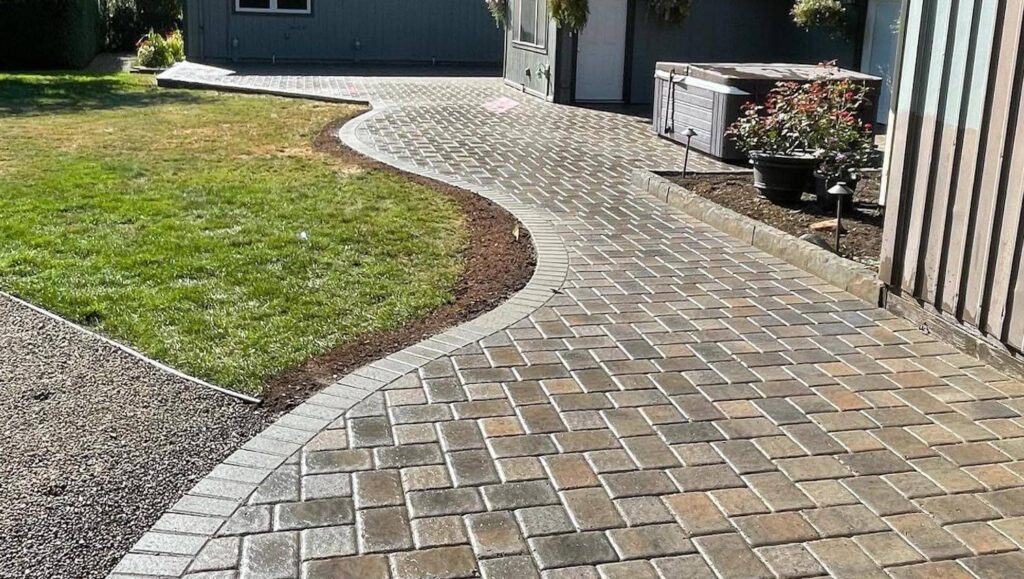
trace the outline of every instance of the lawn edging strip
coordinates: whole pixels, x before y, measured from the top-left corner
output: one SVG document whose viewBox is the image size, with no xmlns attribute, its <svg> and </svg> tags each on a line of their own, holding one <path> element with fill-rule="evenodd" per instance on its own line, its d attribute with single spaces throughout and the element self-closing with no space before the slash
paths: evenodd
<svg viewBox="0 0 1024 579">
<path fill-rule="evenodd" d="M 529 231 L 536 255 L 536 266 L 532 277 L 526 286 L 496 308 L 478 317 L 355 370 L 311 397 L 280 418 L 232 454 L 217 468 L 201 480 L 160 518 L 112 570 L 110 577 L 181 576 L 193 569 L 203 547 L 270 474 L 301 451 L 302 447 L 358 403 L 397 380 L 435 360 L 511 326 L 537 310 L 559 291 L 566 278 L 569 258 L 560 236 L 555 232 L 550 214 L 523 204 L 503 191 L 432 171 L 400 160 L 375 149 L 358 136 L 358 129 L 369 120 L 386 112 L 388 107 L 380 106 L 352 119 L 340 129 L 338 137 L 347 146 L 361 154 L 401 170 L 473 192 L 497 204 L 514 216 Z M 222 89 L 221 82 L 176 82 L 178 88 Z M 181 548 L 183 539 L 193 546 L 184 554 Z M 252 93 L 270 94 L 266 91 L 251 89 Z M 304 97 L 297 93 L 277 96 Z M 235 471 L 245 472 L 232 478 Z"/>
<path fill-rule="evenodd" d="M 0 295 L 11 301 L 61 323 L 69 326 L 82 333 L 95 338 L 135 358 L 160 370 L 200 386 L 214 390 L 222 394 L 250 403 L 259 403 L 260 399 L 246 395 L 240 392 L 220 387 L 185 373 L 147 356 L 131 347 L 86 328 L 55 313 L 30 303 L 4 291 L 0 291 Z"/>
<path fill-rule="evenodd" d="M 699 221 L 783 260 L 833 285 L 874 306 L 882 306 L 885 302 L 885 287 L 871 268 L 811 244 L 771 226 L 738 213 L 702 197 L 650 170 L 635 169 L 631 177 L 633 187 L 656 197 Z"/>
</svg>

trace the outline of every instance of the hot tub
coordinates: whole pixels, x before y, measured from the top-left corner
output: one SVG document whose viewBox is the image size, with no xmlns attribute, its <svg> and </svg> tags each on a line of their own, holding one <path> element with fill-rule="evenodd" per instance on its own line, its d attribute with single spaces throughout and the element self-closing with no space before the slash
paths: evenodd
<svg viewBox="0 0 1024 579">
<path fill-rule="evenodd" d="M 691 142 L 694 149 L 724 160 L 744 160 L 746 155 L 739 151 L 725 133 L 729 126 L 739 117 L 743 104 L 752 101 L 761 103 L 776 83 L 784 81 L 808 82 L 823 77 L 837 80 L 850 79 L 866 84 L 869 88 L 869 98 L 874 99 L 881 89 L 881 78 L 842 68 L 800 64 L 728 63 L 691 63 L 659 62 L 656 66 L 654 95 L 653 127 L 657 134 L 674 141 L 685 143 L 684 129 L 692 128 L 696 133 Z M 874 105 L 863 112 L 864 118 L 871 121 L 875 118 Z"/>
</svg>

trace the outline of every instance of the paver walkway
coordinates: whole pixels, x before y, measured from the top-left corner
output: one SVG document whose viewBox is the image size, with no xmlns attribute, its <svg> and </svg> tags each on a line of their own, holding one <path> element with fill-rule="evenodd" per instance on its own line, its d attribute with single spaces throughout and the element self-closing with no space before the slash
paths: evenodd
<svg viewBox="0 0 1024 579">
<path fill-rule="evenodd" d="M 632 577 L 998 577 L 1024 575 L 1024 387 L 895 318 L 731 238 L 703 226 L 627 186 L 632 168 L 678 166 L 680 150 L 651 136 L 641 121 L 612 114 L 552 105 L 517 94 L 493 79 L 425 79 L 237 74 L 190 65 L 170 73 L 189 82 L 372 100 L 378 111 L 343 130 L 346 142 L 376 156 L 450 179 L 502 201 L 539 232 L 541 256 L 538 277 L 523 299 L 494 315 L 361 371 L 318 395 L 240 451 L 173 509 L 119 566 L 118 572 L 223 577 Z M 518 105 L 499 113 L 484 106 L 502 97 Z"/>
</svg>

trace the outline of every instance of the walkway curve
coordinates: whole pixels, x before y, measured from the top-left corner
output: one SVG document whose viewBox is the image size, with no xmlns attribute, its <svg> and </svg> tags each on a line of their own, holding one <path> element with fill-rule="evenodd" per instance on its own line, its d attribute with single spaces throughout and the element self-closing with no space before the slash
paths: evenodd
<svg viewBox="0 0 1024 579">
<path fill-rule="evenodd" d="M 518 94 L 494 79 L 351 76 L 333 69 L 224 69 L 183 64 L 161 78 L 181 85 L 337 100 L 369 100 L 376 108 L 342 128 L 344 142 L 379 160 L 481 193 L 501 203 L 531 227 L 541 260 L 534 280 L 548 285 L 522 291 L 523 299 L 346 377 L 292 412 L 229 458 L 160 520 L 116 569 L 117 574 L 247 579 L 251 577 L 620 577 L 986 577 L 1024 574 L 1024 386 L 892 316 L 632 189 L 629 174 L 638 167 L 672 168 L 682 160 L 679 149 L 653 136 L 642 120 L 606 112 L 554 105 Z M 719 165 L 698 155 L 690 167 L 712 171 Z"/>
<path fill-rule="evenodd" d="M 497 204 L 514 216 L 529 231 L 535 253 L 536 265 L 534 273 L 527 285 L 496 308 L 473 319 L 354 371 L 283 416 L 226 459 L 171 508 L 119 563 L 109 576 L 113 579 L 135 575 L 179 577 L 185 575 L 205 546 L 258 489 L 258 485 L 299 452 L 301 447 L 329 428 L 348 411 L 374 393 L 433 361 L 516 323 L 543 305 L 564 283 L 569 259 L 560 238 L 554 232 L 548 216 L 498 190 L 463 181 L 402 161 L 375 149 L 357 136 L 357 129 L 387 109 L 386 104 L 374 108 L 372 100 L 328 99 L 334 102 L 369 105 L 371 109 L 344 124 L 336 135 L 344 144 L 361 154 L 404 171 L 468 190 Z M 262 91 L 267 94 L 300 98 L 304 96 L 286 91 Z M 187 87 L 188 83 L 169 82 L 165 85 Z M 214 88 L 207 85 L 189 88 Z"/>
</svg>

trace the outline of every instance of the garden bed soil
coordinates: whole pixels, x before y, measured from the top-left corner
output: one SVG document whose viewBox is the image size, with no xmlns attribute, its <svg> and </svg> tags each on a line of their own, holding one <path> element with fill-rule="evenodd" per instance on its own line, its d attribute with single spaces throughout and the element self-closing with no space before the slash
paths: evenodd
<svg viewBox="0 0 1024 579">
<path fill-rule="evenodd" d="M 447 196 L 460 205 L 469 235 L 469 242 L 464 257 L 466 270 L 454 291 L 454 299 L 426 316 L 393 330 L 372 333 L 337 347 L 273 378 L 267 383 L 261 406 L 272 413 L 285 411 L 300 403 L 314 393 L 361 366 L 412 345 L 492 309 L 524 287 L 532 277 L 535 266 L 535 256 L 529 234 L 511 214 L 496 204 L 474 193 L 427 178 L 402 171 L 364 156 L 343 145 L 336 136 L 348 117 L 329 124 L 315 140 L 315 148 L 365 170 L 386 171 L 431 188 Z"/>
<path fill-rule="evenodd" d="M 772 203 L 760 195 L 753 186 L 750 173 L 740 174 L 694 175 L 684 178 L 680 174 L 667 177 L 692 192 L 731 210 L 776 228 L 797 237 L 814 232 L 809 228 L 813 224 L 836 217 L 835 204 L 826 207 L 818 206 L 813 195 L 805 194 L 799 203 L 785 205 Z M 884 218 L 877 203 L 879 195 L 880 177 L 879 172 L 869 172 L 863 176 L 854 196 L 853 211 L 844 210 L 843 221 L 844 233 L 841 240 L 841 255 L 872 267 L 878 268 Z M 831 231 L 821 233 L 831 244 L 835 234 Z"/>
</svg>

